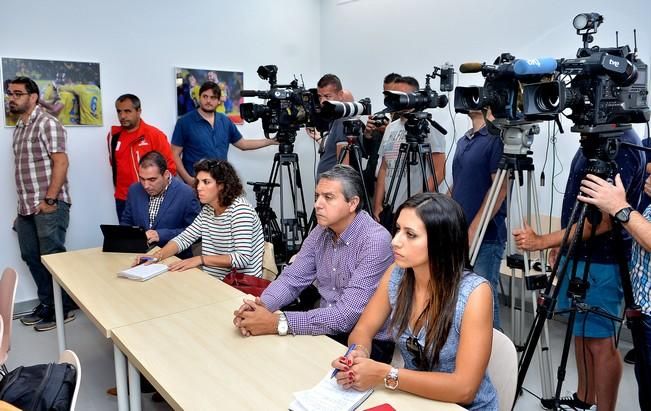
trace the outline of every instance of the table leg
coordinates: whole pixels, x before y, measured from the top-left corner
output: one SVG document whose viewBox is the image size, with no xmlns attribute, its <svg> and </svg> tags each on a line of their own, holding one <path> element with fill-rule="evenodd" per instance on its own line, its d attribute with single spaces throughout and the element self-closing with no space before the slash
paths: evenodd
<svg viewBox="0 0 651 411">
<path fill-rule="evenodd" d="M 123 411 L 128 411 L 129 409 L 127 385 L 127 375 L 126 358 L 116 345 L 114 345 L 114 356 L 115 370 L 117 394 L 118 410 Z"/>
<path fill-rule="evenodd" d="M 52 277 L 53 287 L 53 295 L 54 299 L 55 311 L 56 328 L 59 353 L 62 353 L 66 348 L 65 334 L 64 325 L 65 327 L 64 319 L 62 299 L 62 291 L 60 286 L 57 282 L 53 275 Z"/>
<path fill-rule="evenodd" d="M 141 411 L 141 398 L 140 375 L 138 369 L 129 362 L 128 364 L 129 386 L 130 396 L 129 394 L 130 411 Z"/>
</svg>

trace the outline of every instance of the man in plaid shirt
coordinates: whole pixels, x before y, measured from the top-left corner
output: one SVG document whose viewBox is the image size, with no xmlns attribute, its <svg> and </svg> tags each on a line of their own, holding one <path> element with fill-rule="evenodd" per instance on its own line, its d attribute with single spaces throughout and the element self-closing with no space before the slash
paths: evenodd
<svg viewBox="0 0 651 411">
<path fill-rule="evenodd" d="M 8 98 L 10 113 L 20 116 L 13 134 L 13 147 L 15 159 L 15 178 L 17 190 L 18 214 L 15 225 L 22 257 L 29 268 L 37 287 L 39 304 L 31 314 L 20 319 L 24 325 L 34 325 L 35 331 L 46 331 L 56 328 L 54 313 L 52 276 L 41 262 L 41 256 L 65 251 L 65 236 L 69 221 L 70 198 L 67 180 L 68 158 L 66 152 L 66 131 L 55 117 L 49 114 L 38 105 L 39 91 L 37 84 L 27 77 L 18 77 L 8 83 L 6 94 Z M 74 313 L 70 312 L 75 306 L 68 295 L 63 292 L 64 316 L 66 322 L 74 320 Z"/>
</svg>

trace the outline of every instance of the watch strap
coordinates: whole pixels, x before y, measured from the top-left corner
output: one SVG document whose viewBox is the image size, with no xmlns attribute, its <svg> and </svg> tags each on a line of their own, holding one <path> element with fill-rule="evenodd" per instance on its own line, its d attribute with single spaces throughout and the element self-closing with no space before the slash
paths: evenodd
<svg viewBox="0 0 651 411">
<path fill-rule="evenodd" d="M 285 313 L 281 311 L 279 314 L 279 318 L 278 322 L 277 331 L 280 336 L 284 336 L 288 334 L 288 330 L 289 330 L 287 319 Z"/>
<path fill-rule="evenodd" d="M 614 214 L 615 219 L 621 223 L 627 223 L 629 222 L 631 213 L 635 210 L 630 206 L 628 206 L 621 209 L 617 212 Z"/>
<path fill-rule="evenodd" d="M 399 384 L 398 373 L 398 369 L 394 367 L 392 367 L 389 372 L 385 377 L 384 379 L 384 383 L 385 387 L 392 390 L 396 390 L 398 388 Z"/>
</svg>

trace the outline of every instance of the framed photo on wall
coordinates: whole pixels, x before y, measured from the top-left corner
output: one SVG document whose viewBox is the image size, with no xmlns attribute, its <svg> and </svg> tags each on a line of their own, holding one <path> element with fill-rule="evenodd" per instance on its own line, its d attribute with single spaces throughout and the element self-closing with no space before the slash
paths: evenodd
<svg viewBox="0 0 651 411">
<path fill-rule="evenodd" d="M 212 81 L 218 84 L 221 90 L 221 101 L 216 110 L 226 115 L 236 124 L 243 124 L 239 108 L 242 99 L 240 92 L 243 86 L 243 72 L 224 71 L 207 69 L 175 68 L 176 79 L 177 99 L 177 116 L 179 117 L 199 107 L 199 90 L 202 84 L 207 81 Z"/>
<path fill-rule="evenodd" d="M 3 57 L 1 62 L 4 93 L 10 80 L 20 76 L 30 77 L 38 84 L 40 92 L 39 104 L 51 114 L 58 118 L 62 125 L 103 126 L 100 73 L 99 63 L 11 58 Z M 12 126 L 16 125 L 17 117 L 10 112 L 7 98 L 5 94 L 4 103 L 5 125 Z"/>
</svg>

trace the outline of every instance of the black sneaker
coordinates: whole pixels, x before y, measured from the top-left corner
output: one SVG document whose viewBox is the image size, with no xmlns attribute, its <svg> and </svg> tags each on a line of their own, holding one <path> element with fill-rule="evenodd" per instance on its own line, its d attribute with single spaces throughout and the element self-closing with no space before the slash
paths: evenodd
<svg viewBox="0 0 651 411">
<path fill-rule="evenodd" d="M 559 400 L 559 405 L 569 407 L 576 410 L 589 410 L 594 406 L 579 399 L 576 392 L 571 396 L 561 397 Z M 545 409 L 554 409 L 554 399 L 541 399 L 541 407 Z"/>
<path fill-rule="evenodd" d="M 20 319 L 21 323 L 28 326 L 37 324 L 41 322 L 45 319 L 53 315 L 54 313 L 53 307 L 45 305 L 46 304 L 39 303 L 39 305 L 35 307 L 31 313 L 24 316 Z"/>
<path fill-rule="evenodd" d="M 44 319 L 40 322 L 34 325 L 34 331 L 48 331 L 56 328 L 56 320 L 53 314 L 52 316 Z M 74 320 L 76 317 L 73 312 L 64 313 L 64 324 Z"/>
<path fill-rule="evenodd" d="M 625 362 L 625 363 L 634 365 L 636 361 L 636 355 L 635 348 L 630 350 L 625 354 L 623 361 Z"/>
</svg>

